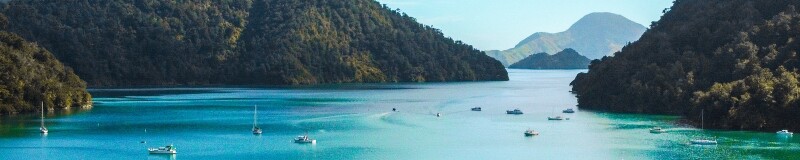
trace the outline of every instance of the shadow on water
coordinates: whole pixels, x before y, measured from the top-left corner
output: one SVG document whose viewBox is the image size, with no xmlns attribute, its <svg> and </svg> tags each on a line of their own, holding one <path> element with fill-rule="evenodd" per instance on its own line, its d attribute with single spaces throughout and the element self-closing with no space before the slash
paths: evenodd
<svg viewBox="0 0 800 160">
<path fill-rule="evenodd" d="M 22 137 L 39 134 L 39 128 L 41 124 L 40 117 L 40 113 L 29 113 L 25 114 L 20 114 L 8 115 L 0 116 L 0 138 L 5 138 Z M 45 113 L 44 124 L 49 128 L 57 128 L 61 123 L 58 119 L 65 117 L 73 116 L 78 115 L 85 114 L 91 111 L 91 109 L 85 109 L 75 107 L 77 108 L 61 109 Z"/>
<path fill-rule="evenodd" d="M 175 154 L 149 154 L 147 159 L 158 160 L 175 160 L 177 159 L 177 155 Z"/>
<path fill-rule="evenodd" d="M 137 89 L 88 89 L 92 96 L 94 97 L 115 98 L 119 98 L 133 96 L 159 96 L 166 95 L 189 94 L 214 93 L 226 93 L 226 91 L 216 89 L 206 88 L 139 88 Z"/>
</svg>

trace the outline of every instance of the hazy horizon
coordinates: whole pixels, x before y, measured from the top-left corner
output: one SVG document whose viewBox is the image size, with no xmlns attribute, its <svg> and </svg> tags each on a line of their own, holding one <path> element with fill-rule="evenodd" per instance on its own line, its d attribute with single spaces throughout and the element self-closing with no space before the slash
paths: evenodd
<svg viewBox="0 0 800 160">
<path fill-rule="evenodd" d="M 585 15 L 596 12 L 608 12 L 618 14 L 645 26 L 649 26 L 651 22 L 659 20 L 663 10 L 672 6 L 672 0 L 641 1 L 637 0 L 588 1 L 574 0 L 509 0 L 500 2 L 485 0 L 440 0 L 436 1 L 414 0 L 377 0 L 381 3 L 385 4 L 391 8 L 400 10 L 415 18 L 421 23 L 440 29 L 445 35 L 464 42 L 482 50 L 503 50 L 514 47 L 519 41 L 536 32 L 560 32 L 566 30 L 571 25 Z"/>
</svg>

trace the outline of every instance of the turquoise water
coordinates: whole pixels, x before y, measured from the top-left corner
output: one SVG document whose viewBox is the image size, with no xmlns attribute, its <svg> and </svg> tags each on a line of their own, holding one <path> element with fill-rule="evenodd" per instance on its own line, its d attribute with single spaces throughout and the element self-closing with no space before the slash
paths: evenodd
<svg viewBox="0 0 800 160">
<path fill-rule="evenodd" d="M 509 70 L 512 81 L 408 84 L 372 84 L 330 85 L 303 87 L 237 88 L 198 88 L 92 89 L 95 105 L 92 110 L 67 113 L 50 113 L 46 121 L 51 133 L 44 136 L 38 133 L 38 115 L 24 115 L 0 117 L 0 159 L 699 159 L 800 159 L 800 140 L 796 138 L 779 137 L 772 133 L 736 131 L 708 131 L 677 125 L 678 117 L 668 116 L 602 113 L 580 110 L 573 114 L 561 114 L 560 110 L 574 106 L 577 102 L 568 85 L 576 74 L 586 70 Z M 145 148 L 174 144 L 179 154 L 172 156 L 157 156 L 148 154 Z M 251 135 L 253 105 L 259 105 L 259 125 L 265 130 L 263 135 Z M 689 139 L 705 137 L 716 138 L 721 143 L 717 146 L 688 146 Z M 294 144 L 291 139 L 306 132 L 318 141 L 315 145 Z M 670 132 L 663 134 L 649 134 L 648 129 L 654 126 L 665 127 Z M 562 121 L 547 121 L 546 116 L 563 115 L 571 119 Z M 540 136 L 524 137 L 523 132 L 529 128 L 539 131 Z M 525 115 L 506 115 L 505 110 L 520 108 Z M 481 112 L 470 111 L 471 107 L 483 107 Z"/>
</svg>

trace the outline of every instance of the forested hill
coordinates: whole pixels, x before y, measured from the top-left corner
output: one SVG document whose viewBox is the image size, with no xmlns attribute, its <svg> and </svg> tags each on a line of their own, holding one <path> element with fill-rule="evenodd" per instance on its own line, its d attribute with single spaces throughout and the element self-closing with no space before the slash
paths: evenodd
<svg viewBox="0 0 800 160">
<path fill-rule="evenodd" d="M 153 85 L 217 85 L 306 84 L 364 82 L 401 82 L 507 80 L 507 74 L 502 65 L 471 46 L 444 36 L 438 29 L 417 23 L 415 19 L 372 0 L 241 0 L 229 1 L 207 0 L 184 1 L 164 0 L 41 1 L 13 0 L 3 6 L 2 12 L 9 16 L 10 30 L 48 49 L 92 86 Z"/>
<path fill-rule="evenodd" d="M 509 66 L 509 68 L 522 69 L 586 69 L 588 66 L 591 60 L 586 57 L 581 55 L 576 51 L 570 48 L 567 48 L 562 51 L 555 54 L 551 55 L 547 53 L 539 53 L 531 55 Z"/>
<path fill-rule="evenodd" d="M 678 0 L 660 20 L 654 23 L 641 39 L 625 47 L 615 56 L 592 62 L 587 73 L 578 75 L 572 84 L 581 108 L 641 113 L 678 114 L 699 123 L 701 110 L 705 110 L 705 126 L 714 128 L 774 131 L 780 129 L 800 130 L 800 96 L 800 84 L 798 80 L 800 64 L 797 53 L 800 48 L 800 26 L 800 14 L 794 6 L 800 6 L 800 1 L 792 0 L 758 1 L 754 0 Z"/>
<path fill-rule="evenodd" d="M 69 69 L 65 67 L 50 53 L 36 44 L 28 42 L 18 36 L 8 32 L 3 31 L 7 22 L 5 16 L 0 15 L 0 115 L 17 113 L 36 112 L 40 111 L 40 104 L 44 103 L 47 109 L 57 109 L 75 107 L 88 107 L 91 103 L 91 97 L 86 90 L 86 84 L 76 75 Z"/>
</svg>

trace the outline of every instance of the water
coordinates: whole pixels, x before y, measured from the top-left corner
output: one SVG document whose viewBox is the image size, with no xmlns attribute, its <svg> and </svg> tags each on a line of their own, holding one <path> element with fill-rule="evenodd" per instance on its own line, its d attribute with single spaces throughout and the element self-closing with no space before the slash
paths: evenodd
<svg viewBox="0 0 800 160">
<path fill-rule="evenodd" d="M 774 133 L 735 131 L 708 131 L 677 125 L 678 117 L 668 116 L 601 113 L 581 110 L 573 114 L 561 114 L 561 110 L 576 105 L 576 100 L 568 85 L 576 74 L 586 70 L 509 70 L 512 81 L 502 82 L 428 83 L 422 84 L 375 84 L 329 85 L 306 87 L 129 89 L 92 89 L 95 105 L 91 111 L 51 114 L 45 119 L 51 133 L 45 136 L 38 133 L 38 115 L 24 115 L 0 117 L 0 159 L 696 159 L 700 158 L 721 159 L 799 159 L 800 141 L 796 138 L 777 137 Z M 175 156 L 148 155 L 146 148 L 168 145 L 173 143 L 179 151 Z M 264 129 L 264 135 L 251 135 L 253 105 L 258 105 L 259 126 Z M 692 146 L 687 143 L 694 138 L 715 138 L 721 142 L 719 146 Z M 291 143 L 292 138 L 306 133 L 319 141 L 314 146 Z M 660 126 L 670 131 L 664 134 L 649 134 L 648 129 L 654 126 Z M 540 136 L 524 137 L 523 132 L 529 128 L 539 131 Z M 546 116 L 565 115 L 571 120 L 548 121 Z M 505 110 L 520 108 L 525 115 L 506 115 Z M 479 112 L 469 110 L 476 105 L 484 109 Z"/>
</svg>

